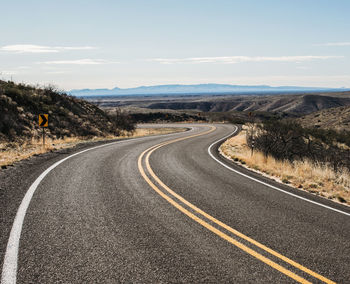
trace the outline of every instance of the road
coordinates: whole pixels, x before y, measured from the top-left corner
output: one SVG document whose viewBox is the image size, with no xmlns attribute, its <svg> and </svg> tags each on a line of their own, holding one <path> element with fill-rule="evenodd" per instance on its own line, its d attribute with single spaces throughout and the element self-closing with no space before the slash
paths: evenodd
<svg viewBox="0 0 350 284">
<path fill-rule="evenodd" d="M 307 283 L 350 283 L 350 208 L 301 191 L 281 185 L 243 169 L 220 157 L 215 150 L 220 143 L 212 144 L 235 131 L 237 127 L 230 125 L 195 125 L 189 125 L 191 131 L 169 135 L 134 139 L 72 151 L 35 158 L 0 174 L 1 212 L 0 224 L 1 234 L 2 283 L 56 283 L 292 283 L 296 282 Z M 35 186 L 32 197 L 26 201 L 22 201 L 34 181 L 51 165 L 50 170 Z M 248 178 L 238 172 L 262 181 L 266 184 Z M 28 208 L 20 207 L 23 202 L 28 202 Z M 267 185 L 278 186 L 279 191 Z M 16 237 L 19 242 L 16 251 Z"/>
</svg>

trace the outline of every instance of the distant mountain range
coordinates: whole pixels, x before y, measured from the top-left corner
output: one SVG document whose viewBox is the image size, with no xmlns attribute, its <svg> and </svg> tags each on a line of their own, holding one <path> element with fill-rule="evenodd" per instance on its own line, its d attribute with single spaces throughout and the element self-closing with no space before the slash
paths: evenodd
<svg viewBox="0 0 350 284">
<path fill-rule="evenodd" d="M 255 93 L 280 92 L 307 92 L 330 91 L 341 91 L 350 90 L 341 88 L 337 89 L 333 88 L 305 87 L 287 86 L 273 87 L 265 85 L 248 86 L 242 85 L 216 84 L 199 84 L 195 85 L 166 85 L 146 86 L 142 86 L 134 88 L 127 88 L 123 89 L 116 87 L 112 89 L 78 89 L 67 92 L 72 95 L 81 97 L 90 96 L 107 96 L 130 95 L 161 95 L 184 94 L 182 95 L 191 94 L 224 94 Z"/>
</svg>

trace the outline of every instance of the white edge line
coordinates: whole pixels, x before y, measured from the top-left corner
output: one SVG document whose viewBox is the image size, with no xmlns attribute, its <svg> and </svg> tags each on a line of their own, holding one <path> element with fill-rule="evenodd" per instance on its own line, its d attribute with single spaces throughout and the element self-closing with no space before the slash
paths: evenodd
<svg viewBox="0 0 350 284">
<path fill-rule="evenodd" d="M 217 162 L 226 168 L 240 175 L 250 179 L 254 181 L 284 193 L 300 199 L 306 201 L 310 203 L 315 204 L 320 206 L 348 216 L 350 216 L 350 213 L 345 212 L 317 202 L 300 196 L 284 190 L 275 186 L 269 184 L 257 179 L 243 173 L 232 168 L 219 160 L 212 154 L 211 149 L 214 145 L 220 142 L 234 134 L 235 134 L 239 127 L 235 126 L 236 128 L 232 133 L 212 143 L 208 148 L 208 152 L 211 157 L 212 158 Z"/>
<path fill-rule="evenodd" d="M 18 258 L 19 246 L 22 228 L 25 216 L 33 195 L 41 181 L 45 178 L 46 175 L 59 165 L 65 161 L 73 157 L 88 151 L 116 144 L 124 143 L 137 140 L 145 139 L 149 139 L 157 137 L 162 137 L 179 134 L 179 132 L 175 132 L 177 133 L 173 133 L 162 135 L 156 135 L 118 141 L 113 142 L 97 146 L 78 152 L 60 160 L 52 165 L 43 172 L 40 175 L 33 183 L 29 188 L 21 202 L 15 217 L 10 234 L 8 241 L 4 258 L 1 279 L 1 284 L 16 284 L 17 272 Z M 187 127 L 191 129 L 184 132 L 186 133 L 194 131 L 194 127 Z"/>
</svg>

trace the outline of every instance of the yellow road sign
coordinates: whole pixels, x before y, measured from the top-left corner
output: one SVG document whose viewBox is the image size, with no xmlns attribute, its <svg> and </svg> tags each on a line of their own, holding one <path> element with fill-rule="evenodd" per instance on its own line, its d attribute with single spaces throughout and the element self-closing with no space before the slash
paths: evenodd
<svg viewBox="0 0 350 284">
<path fill-rule="evenodd" d="M 48 114 L 39 114 L 39 126 L 42 127 L 48 127 Z"/>
</svg>

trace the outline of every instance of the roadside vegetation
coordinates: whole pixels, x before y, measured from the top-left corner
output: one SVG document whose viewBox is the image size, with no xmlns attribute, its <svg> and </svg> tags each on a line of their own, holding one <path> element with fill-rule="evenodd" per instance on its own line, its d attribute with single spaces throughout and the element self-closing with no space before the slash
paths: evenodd
<svg viewBox="0 0 350 284">
<path fill-rule="evenodd" d="M 221 151 L 225 156 L 242 165 L 276 179 L 281 182 L 342 203 L 350 204 L 350 133 L 345 131 L 339 132 L 332 130 L 328 130 L 317 128 L 304 128 L 294 121 L 288 120 L 284 121 L 268 120 L 263 122 L 246 124 L 242 132 L 238 135 L 226 141 L 221 147 Z"/>
<path fill-rule="evenodd" d="M 38 123 L 38 115 L 44 113 L 49 115 L 49 126 L 46 130 L 46 134 L 49 138 L 56 139 L 61 139 L 69 137 L 85 137 L 90 138 L 110 135 L 114 135 L 118 136 L 122 130 L 132 131 L 135 127 L 131 120 L 128 121 L 122 114 L 115 116 L 110 116 L 96 106 L 88 102 L 68 95 L 57 90 L 53 86 L 43 87 L 37 87 L 11 82 L 0 81 L 0 140 L 9 142 L 18 141 L 26 141 L 40 137 L 41 133 Z"/>
<path fill-rule="evenodd" d="M 131 120 L 135 122 L 136 123 L 148 123 L 169 122 L 207 122 L 207 118 L 198 114 L 177 113 L 161 112 L 148 112 L 146 113 L 133 113 L 129 114 Z"/>
<path fill-rule="evenodd" d="M 113 135 L 101 137 L 96 137 L 88 139 L 83 137 L 68 137 L 60 139 L 52 139 L 50 138 L 46 139 L 45 147 L 43 147 L 41 139 L 34 139 L 22 143 L 16 142 L 4 143 L 0 143 L 0 168 L 5 169 L 10 166 L 19 161 L 30 158 L 30 157 L 66 148 L 70 148 L 76 146 L 77 144 L 101 141 L 112 140 L 127 138 L 133 138 L 145 136 L 167 134 L 184 131 L 186 131 L 186 128 L 175 128 L 165 127 L 159 128 L 153 127 L 155 128 L 137 128 L 131 132 L 125 131 L 121 132 L 119 136 L 113 136 Z"/>
<path fill-rule="evenodd" d="M 287 160 L 291 161 L 308 159 L 314 163 L 325 164 L 331 167 L 336 171 L 342 168 L 346 168 L 350 171 L 350 132 L 344 131 L 340 132 L 333 130 L 329 130 L 317 128 L 305 128 L 293 120 L 280 121 L 276 120 L 268 120 L 260 123 L 249 125 L 247 135 L 247 144 L 250 148 L 254 146 L 256 149 L 261 151 L 265 156 L 270 155 L 279 160 Z"/>
<path fill-rule="evenodd" d="M 34 155 L 69 147 L 72 147 L 81 142 L 88 142 L 158 134 L 165 134 L 180 131 L 184 129 L 162 128 L 142 129 L 137 129 L 135 121 L 128 115 L 118 110 L 110 114 L 107 113 L 96 106 L 84 100 L 78 99 L 59 91 L 52 86 L 44 87 L 38 87 L 22 84 L 17 84 L 10 81 L 6 82 L 0 80 L 0 167 L 4 169 L 8 166 L 20 160 L 28 158 Z M 44 148 L 42 145 L 42 130 L 38 124 L 38 115 L 44 113 L 49 115 L 49 125 L 45 130 L 46 142 Z"/>
</svg>

